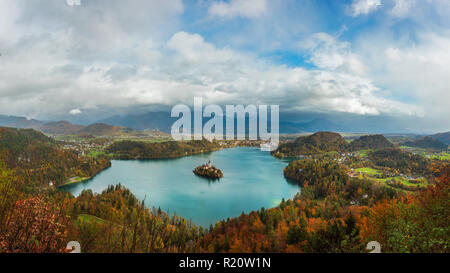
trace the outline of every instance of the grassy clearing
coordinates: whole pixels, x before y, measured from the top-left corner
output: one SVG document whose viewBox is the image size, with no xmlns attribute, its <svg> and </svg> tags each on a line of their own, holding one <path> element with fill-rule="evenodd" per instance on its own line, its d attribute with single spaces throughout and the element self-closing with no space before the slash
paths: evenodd
<svg viewBox="0 0 450 273">
<path fill-rule="evenodd" d="M 405 186 L 413 188 L 418 187 L 426 187 L 428 184 L 425 178 L 421 183 L 419 183 L 415 184 L 404 178 L 399 176 L 396 177 L 383 178 L 367 177 L 367 178 L 372 181 L 376 183 L 379 183 L 387 187 L 390 187 L 395 189 L 399 191 L 407 193 L 412 191 L 405 189 L 396 187 L 392 187 L 394 186 L 388 184 L 389 181 L 395 181 L 400 183 Z"/>
<path fill-rule="evenodd" d="M 112 153 L 105 153 L 104 151 L 92 150 L 91 149 L 89 156 L 90 154 L 90 156 L 95 158 L 101 156 L 112 157 L 115 155 Z"/>
<path fill-rule="evenodd" d="M 376 174 L 381 175 L 382 173 L 382 172 L 378 170 L 370 168 L 359 168 L 354 170 L 357 172 L 359 172 L 367 174 L 371 176 L 378 175 Z"/>
<path fill-rule="evenodd" d="M 101 225 L 112 225 L 114 229 L 122 229 L 123 227 L 122 225 L 103 219 L 93 215 L 87 214 L 79 214 L 77 218 L 73 221 L 74 225 L 79 226 L 80 226 L 80 223 Z M 126 227 L 125 228 L 128 232 L 129 228 Z"/>
<path fill-rule="evenodd" d="M 95 216 L 86 214 L 80 214 L 79 216 L 78 214 L 78 218 L 76 221 L 77 224 L 82 221 L 82 222 L 89 223 L 94 223 L 105 224 L 109 222 L 105 220 Z"/>
<path fill-rule="evenodd" d="M 436 155 L 432 155 L 431 158 L 434 159 L 445 161 L 450 161 L 450 153 L 446 152 L 442 152 Z"/>
<path fill-rule="evenodd" d="M 73 184 L 80 183 L 88 180 L 92 178 L 90 177 L 72 177 L 74 178 L 70 178 L 67 183 L 64 184 L 59 186 L 60 187 L 67 186 Z"/>
<path fill-rule="evenodd" d="M 424 178 L 420 178 L 416 180 L 420 183 L 413 183 L 405 177 L 399 176 L 384 178 L 378 178 L 373 176 L 377 175 L 381 175 L 383 173 L 380 171 L 375 169 L 369 168 L 359 168 L 354 170 L 357 172 L 360 172 L 364 174 L 367 174 L 369 180 L 380 183 L 384 185 L 389 186 L 387 182 L 390 181 L 395 181 L 409 187 L 425 187 L 428 185 L 428 181 Z"/>
<path fill-rule="evenodd" d="M 361 157 L 368 157 L 368 154 L 373 150 L 368 149 L 366 150 L 361 150 L 357 152 Z"/>
</svg>

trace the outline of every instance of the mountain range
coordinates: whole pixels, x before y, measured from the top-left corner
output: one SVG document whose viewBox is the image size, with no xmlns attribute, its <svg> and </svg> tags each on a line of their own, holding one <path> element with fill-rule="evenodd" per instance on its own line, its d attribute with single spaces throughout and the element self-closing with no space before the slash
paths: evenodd
<svg viewBox="0 0 450 273">
<path fill-rule="evenodd" d="M 43 125 L 38 129 L 43 133 L 55 135 L 81 135 L 104 136 L 116 136 L 133 134 L 136 135 L 141 134 L 140 132 L 132 129 L 120 126 L 113 126 L 108 124 L 102 123 L 96 123 L 86 126 L 78 125 L 65 121 L 61 121 L 57 122 L 51 122 Z"/>
<path fill-rule="evenodd" d="M 75 124 L 69 121 L 45 121 L 21 117 L 0 115 L 0 126 L 19 128 L 30 128 L 38 130 L 48 134 L 52 134 L 56 135 L 63 134 L 77 134 L 81 133 L 86 134 L 101 135 L 130 133 L 132 131 L 154 130 L 166 133 L 170 133 L 171 125 L 178 119 L 170 117 L 170 112 L 150 112 L 145 114 L 133 115 L 117 115 L 96 121 L 92 124 L 87 126 Z M 311 120 L 301 121 L 297 121 L 295 115 L 287 115 L 280 114 L 280 121 L 279 126 L 281 134 L 294 134 L 308 132 L 328 131 L 341 132 L 358 132 L 371 133 L 370 131 L 358 125 L 350 126 L 354 123 L 350 121 L 340 122 L 334 122 L 326 118 L 310 116 Z M 450 146 L 450 132 L 434 134 L 429 136 L 444 143 Z M 373 133 L 378 132 L 378 130 L 372 129 Z M 208 120 L 204 117 L 203 121 L 204 123 Z"/>
<path fill-rule="evenodd" d="M 104 123 L 96 123 L 86 126 L 74 124 L 67 121 L 47 122 L 20 117 L 10 116 L 0 116 L 0 126 L 24 129 L 34 129 L 46 134 L 55 135 L 82 135 L 105 136 L 114 136 L 130 134 L 138 135 L 143 133 L 123 126 L 115 126 Z"/>
</svg>

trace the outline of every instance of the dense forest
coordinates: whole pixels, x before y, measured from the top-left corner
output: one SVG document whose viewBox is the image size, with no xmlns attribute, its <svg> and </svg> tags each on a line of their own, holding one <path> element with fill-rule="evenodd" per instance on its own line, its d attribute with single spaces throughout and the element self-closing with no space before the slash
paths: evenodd
<svg viewBox="0 0 450 273">
<path fill-rule="evenodd" d="M 418 174 L 427 175 L 431 173 L 430 166 L 432 161 L 420 155 L 414 154 L 398 149 L 393 148 L 391 149 L 385 149 L 374 151 L 369 153 L 369 157 L 373 162 L 376 165 L 393 169 L 397 170 L 408 175 L 413 174 Z"/>
<path fill-rule="evenodd" d="M 117 142 L 108 147 L 107 152 L 114 154 L 114 158 L 121 159 L 151 159 L 172 158 L 213 151 L 220 149 L 220 145 L 204 139 L 202 140 L 182 141 L 172 141 L 152 143 L 133 141 L 123 141 Z"/>
<path fill-rule="evenodd" d="M 372 149 L 376 150 L 377 149 L 391 148 L 395 146 L 394 145 L 382 135 L 369 135 L 365 136 L 362 136 L 359 138 L 355 140 L 350 143 L 350 149 L 353 151 Z"/>
</svg>

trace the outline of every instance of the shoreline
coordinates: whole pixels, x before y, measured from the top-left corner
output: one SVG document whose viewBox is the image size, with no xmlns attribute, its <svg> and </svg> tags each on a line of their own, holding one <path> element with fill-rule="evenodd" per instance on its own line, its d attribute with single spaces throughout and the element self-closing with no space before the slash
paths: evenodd
<svg viewBox="0 0 450 273">
<path fill-rule="evenodd" d="M 72 182 L 68 182 L 61 185 L 59 185 L 55 188 L 59 189 L 72 185 L 79 184 L 91 180 L 104 171 L 112 167 L 112 164 L 109 164 L 109 166 L 103 169 L 102 169 L 97 173 L 89 177 L 82 177 L 78 180 Z"/>
<path fill-rule="evenodd" d="M 59 188 L 65 187 L 71 185 L 77 184 L 88 181 L 89 180 L 90 180 L 96 176 L 95 174 L 94 176 L 90 177 L 84 177 L 79 180 L 71 182 L 70 182 L 57 186 Z"/>
<path fill-rule="evenodd" d="M 162 210 L 172 215 L 176 215 L 182 217 L 187 220 L 189 220 L 194 224 L 206 228 L 212 223 L 212 224 L 230 217 L 238 217 L 242 211 L 249 213 L 260 208 L 259 206 L 249 209 L 241 209 L 234 214 L 227 214 L 220 219 L 214 220 L 210 223 L 203 220 L 197 221 L 199 220 L 189 214 L 181 214 L 177 207 L 172 206 Z M 73 194 L 76 198 L 80 194 L 83 188 L 88 189 L 92 189 L 94 193 L 100 194 L 106 187 L 97 186 L 97 181 L 90 181 L 85 184 L 75 185 L 87 181 L 78 181 L 68 184 L 62 185 L 58 190 L 70 192 L 74 191 Z M 261 151 L 258 147 L 250 146 L 236 146 L 232 147 L 224 147 L 218 150 L 207 152 L 205 153 L 237 150 L 237 151 L 262 153 L 273 159 L 279 162 L 277 158 L 271 156 L 270 153 Z M 292 200 L 299 191 L 299 188 L 296 184 L 295 191 L 291 194 L 281 195 L 277 197 L 275 202 L 269 202 L 262 207 L 268 209 L 273 208 L 278 206 L 283 198 Z M 130 161 L 135 161 L 137 162 L 142 161 L 151 163 L 153 161 L 165 161 L 178 160 L 176 159 L 165 159 L 160 159 L 144 160 L 140 159 L 120 160 L 112 160 L 115 161 L 121 161 L 125 162 Z M 199 179 L 203 180 L 201 186 L 203 182 L 208 183 L 218 182 L 222 179 L 214 179 L 207 177 L 199 176 Z M 111 183 L 112 179 L 109 183 L 105 182 L 106 184 L 115 185 L 119 183 L 129 189 L 133 192 L 132 188 L 122 181 L 118 181 L 118 183 Z M 185 159 L 190 160 L 190 157 L 194 157 L 199 156 L 203 158 L 202 154 L 197 154 L 180 157 Z M 281 178 L 280 182 L 283 182 L 292 186 L 292 183 L 287 183 L 282 174 L 282 168 L 280 174 Z M 157 207 L 161 205 L 160 203 L 152 203 L 147 205 Z M 140 201 L 144 200 L 143 197 L 136 196 Z M 198 176 L 192 173 L 192 167 L 190 173 L 193 176 Z M 282 164 L 284 169 L 286 164 Z M 113 166 L 116 166 L 113 161 Z M 90 178 L 94 179 L 95 177 Z M 88 183 L 92 182 L 92 184 Z"/>
</svg>

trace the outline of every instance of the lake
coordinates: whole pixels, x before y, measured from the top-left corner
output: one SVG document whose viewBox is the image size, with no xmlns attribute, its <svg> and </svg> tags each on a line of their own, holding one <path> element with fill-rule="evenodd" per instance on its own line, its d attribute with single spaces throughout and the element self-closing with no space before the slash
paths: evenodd
<svg viewBox="0 0 450 273">
<path fill-rule="evenodd" d="M 269 152 L 262 152 L 258 148 L 240 147 L 175 159 L 157 160 L 112 160 L 112 167 L 102 172 L 92 179 L 82 183 L 67 186 L 64 188 L 77 196 L 85 189 L 90 189 L 99 194 L 109 186 L 120 183 L 131 190 L 140 200 L 144 199 L 147 206 L 159 207 L 170 214 L 174 213 L 205 227 L 224 219 L 238 216 L 243 212 L 247 213 L 262 208 L 269 208 L 277 206 L 283 198 L 288 199 L 293 198 L 299 190 L 298 186 L 289 184 L 283 175 L 283 169 L 289 162 L 273 158 Z M 221 179 L 214 181 L 194 175 L 192 171 L 197 166 L 207 163 L 209 160 L 218 168 L 222 170 L 225 176 Z"/>
</svg>

